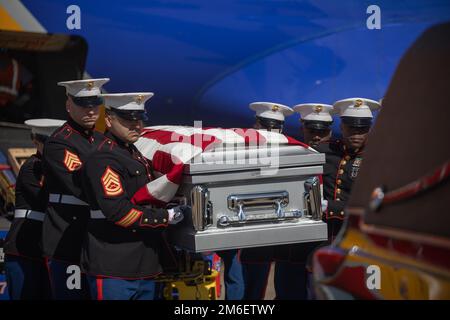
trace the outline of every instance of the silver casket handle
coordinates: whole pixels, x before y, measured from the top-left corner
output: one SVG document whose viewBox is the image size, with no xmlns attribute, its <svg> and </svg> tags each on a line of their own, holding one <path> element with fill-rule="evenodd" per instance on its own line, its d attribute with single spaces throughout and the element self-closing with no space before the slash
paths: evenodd
<svg viewBox="0 0 450 320">
<path fill-rule="evenodd" d="M 314 220 L 322 220 L 322 201 L 321 203 L 322 198 L 320 186 L 320 182 L 318 177 L 311 177 L 305 181 L 304 186 L 305 188 L 304 199 L 306 216 Z"/>
<path fill-rule="evenodd" d="M 241 224 L 247 222 L 255 222 L 284 220 L 287 218 L 297 218 L 301 216 L 301 212 L 299 211 L 291 212 L 291 216 L 288 217 L 284 209 L 289 203 L 289 193 L 286 191 L 274 191 L 274 192 L 243 194 L 234 194 L 228 196 L 227 201 L 228 209 L 237 213 L 235 216 L 231 217 L 224 215 L 218 218 L 218 226 L 225 227 L 234 224 Z M 264 209 L 275 209 L 275 215 L 270 215 L 272 216 L 262 218 L 258 215 L 250 217 L 249 211 L 262 210 Z"/>
<path fill-rule="evenodd" d="M 192 218 L 192 222 L 195 230 L 200 232 L 212 224 L 211 211 L 212 211 L 211 206 L 212 206 L 209 200 L 209 192 L 207 188 L 200 185 L 196 185 L 191 191 Z"/>
</svg>

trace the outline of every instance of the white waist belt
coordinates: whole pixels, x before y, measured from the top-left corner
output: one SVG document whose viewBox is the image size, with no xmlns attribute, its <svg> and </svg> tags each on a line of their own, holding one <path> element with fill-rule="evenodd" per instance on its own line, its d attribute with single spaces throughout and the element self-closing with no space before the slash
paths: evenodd
<svg viewBox="0 0 450 320">
<path fill-rule="evenodd" d="M 102 212 L 101 210 L 92 210 L 91 209 L 90 214 L 91 219 L 106 219 L 106 218 Z"/>
<path fill-rule="evenodd" d="M 89 205 L 85 202 L 71 195 L 57 194 L 50 194 L 49 197 L 49 202 L 54 203 L 66 204 L 75 205 L 80 205 L 87 206 Z"/>
<path fill-rule="evenodd" d="M 16 209 L 14 213 L 14 217 L 17 218 L 25 218 L 38 221 L 43 221 L 45 217 L 45 213 L 37 211 L 24 209 Z"/>
</svg>

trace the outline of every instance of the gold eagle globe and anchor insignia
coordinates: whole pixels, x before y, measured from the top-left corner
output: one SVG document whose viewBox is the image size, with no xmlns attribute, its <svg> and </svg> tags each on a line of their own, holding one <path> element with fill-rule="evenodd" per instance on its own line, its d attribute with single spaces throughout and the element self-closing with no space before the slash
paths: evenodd
<svg viewBox="0 0 450 320">
<path fill-rule="evenodd" d="M 138 95 L 135 100 L 137 104 L 142 104 L 143 98 L 143 96 L 142 95 Z"/>
<path fill-rule="evenodd" d="M 94 86 L 94 82 L 92 81 L 91 81 L 87 83 L 87 88 L 88 90 L 92 90 Z"/>
<path fill-rule="evenodd" d="M 356 98 L 354 107 L 358 108 L 359 107 L 363 105 L 363 101 L 361 99 L 357 99 Z"/>
<path fill-rule="evenodd" d="M 122 194 L 123 193 L 123 189 L 119 174 L 115 172 L 115 171 L 108 166 L 103 174 L 101 178 L 102 185 L 104 192 L 105 195 L 110 196 L 118 196 Z"/>
<path fill-rule="evenodd" d="M 280 107 L 277 105 L 273 105 L 271 109 L 273 112 L 276 112 L 280 110 Z"/>
<path fill-rule="evenodd" d="M 317 113 L 318 113 L 322 112 L 323 108 L 324 107 L 320 105 L 316 105 L 314 108 L 314 112 Z"/>
</svg>

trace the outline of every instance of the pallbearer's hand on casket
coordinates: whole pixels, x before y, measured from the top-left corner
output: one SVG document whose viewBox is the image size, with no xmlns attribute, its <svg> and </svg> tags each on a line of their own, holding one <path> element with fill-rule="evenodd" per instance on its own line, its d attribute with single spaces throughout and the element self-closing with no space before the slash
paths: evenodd
<svg viewBox="0 0 450 320">
<path fill-rule="evenodd" d="M 169 220 L 168 218 L 168 223 L 171 224 L 176 224 L 182 221 L 186 212 L 190 209 L 189 206 L 184 205 L 180 205 L 168 210 Z"/>
</svg>

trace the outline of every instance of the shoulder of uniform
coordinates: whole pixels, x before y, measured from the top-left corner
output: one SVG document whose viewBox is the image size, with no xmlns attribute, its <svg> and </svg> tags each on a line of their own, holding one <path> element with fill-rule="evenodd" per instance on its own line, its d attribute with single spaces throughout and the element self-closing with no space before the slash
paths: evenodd
<svg viewBox="0 0 450 320">
<path fill-rule="evenodd" d="M 37 163 L 41 161 L 37 156 L 33 155 L 32 155 L 21 165 L 21 169 L 24 168 L 31 168 Z"/>
<path fill-rule="evenodd" d="M 342 148 L 342 141 L 339 139 L 334 139 L 327 142 L 319 144 L 315 149 L 318 151 L 322 153 L 333 153 L 340 152 L 340 151 Z"/>
<path fill-rule="evenodd" d="M 54 131 L 50 138 L 57 139 L 68 139 L 75 131 L 66 123 L 59 128 Z"/>
<path fill-rule="evenodd" d="M 41 159 L 34 155 L 30 157 L 21 165 L 19 173 L 20 176 L 24 176 L 34 175 L 36 171 L 37 172 L 40 172 L 42 167 L 41 166 Z"/>
<path fill-rule="evenodd" d="M 73 138 L 74 137 L 81 137 L 83 136 L 79 131 L 75 129 L 67 123 L 65 123 L 65 124 L 54 132 L 51 137 L 55 139 L 65 140 L 69 140 Z M 103 135 L 99 132 L 94 130 L 93 134 L 94 138 L 95 139 L 99 139 L 99 140 L 103 138 Z"/>
<path fill-rule="evenodd" d="M 332 142 L 325 142 L 321 143 L 317 146 L 314 148 L 319 152 L 324 153 L 329 152 L 330 148 L 330 143 Z"/>
<path fill-rule="evenodd" d="M 36 154 L 34 154 L 30 156 L 25 162 L 25 163 L 28 162 L 37 162 L 41 161 L 40 157 Z"/>
<path fill-rule="evenodd" d="M 41 165 L 42 161 L 42 157 L 38 157 L 37 155 L 33 155 L 28 159 L 26 160 L 28 161 L 34 166 L 36 166 Z"/>
<path fill-rule="evenodd" d="M 111 139 L 105 136 L 103 136 L 102 139 L 97 148 L 97 151 L 107 151 L 105 152 L 113 151 L 117 145 L 118 144 Z"/>
<path fill-rule="evenodd" d="M 63 148 L 68 149 L 77 150 L 77 146 L 78 142 L 76 139 L 72 139 L 76 136 L 80 136 L 75 131 L 68 126 L 64 127 L 59 129 L 51 136 L 46 140 L 44 148 L 44 154 L 46 148 L 55 149 Z"/>
<path fill-rule="evenodd" d="M 98 149 L 90 153 L 88 157 L 85 162 L 86 167 L 88 172 L 98 172 L 98 170 L 103 170 L 102 168 L 109 166 L 115 170 L 121 171 L 122 167 L 116 153 L 113 151 L 114 146 L 114 142 L 108 143 L 109 139 L 107 141 L 105 138 L 103 145 L 100 145 Z"/>
<path fill-rule="evenodd" d="M 90 162 L 95 162 L 112 161 L 116 162 L 117 158 L 117 154 L 115 154 L 117 143 L 110 139 L 106 137 L 103 137 L 102 141 L 98 144 L 97 148 L 89 154 L 87 161 Z"/>
<path fill-rule="evenodd" d="M 44 146 L 44 155 L 49 153 L 47 152 L 50 152 L 55 151 L 61 149 L 74 149 L 73 144 L 69 139 L 64 139 L 64 137 L 62 136 L 55 136 L 57 137 L 52 136 L 47 139 Z"/>
</svg>

